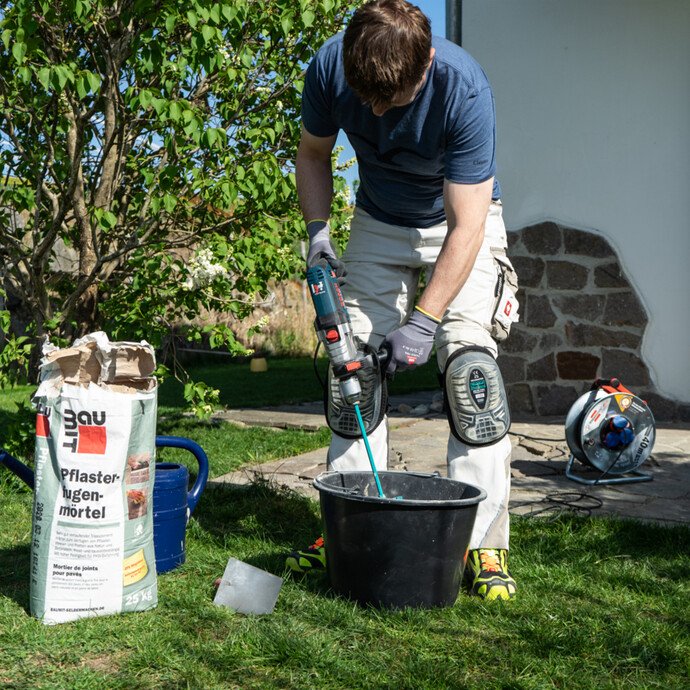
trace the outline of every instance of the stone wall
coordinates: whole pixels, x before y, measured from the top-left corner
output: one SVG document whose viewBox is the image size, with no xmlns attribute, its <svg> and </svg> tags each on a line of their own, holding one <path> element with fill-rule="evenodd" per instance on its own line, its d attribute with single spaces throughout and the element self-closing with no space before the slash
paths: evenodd
<svg viewBox="0 0 690 690">
<path fill-rule="evenodd" d="M 676 402 L 663 397 L 655 389 L 640 349 L 648 318 L 644 308 L 612 248 L 604 238 L 597 234 L 544 222 L 509 234 L 509 255 L 519 276 L 520 323 L 514 324 L 510 337 L 500 345 L 499 361 L 515 417 L 534 415 L 565 415 L 575 400 L 588 389 L 597 377 L 616 377 L 637 395 L 647 401 L 656 419 L 690 421 L 690 405 Z"/>
</svg>

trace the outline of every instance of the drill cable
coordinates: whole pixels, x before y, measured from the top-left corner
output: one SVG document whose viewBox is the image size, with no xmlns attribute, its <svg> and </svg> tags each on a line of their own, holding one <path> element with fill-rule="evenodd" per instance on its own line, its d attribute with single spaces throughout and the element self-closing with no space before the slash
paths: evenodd
<svg viewBox="0 0 690 690">
<path fill-rule="evenodd" d="M 313 360 L 313 366 L 316 377 L 325 393 L 326 387 L 326 382 L 322 378 L 320 373 L 318 369 L 317 359 L 318 355 L 321 345 L 321 341 L 319 340 L 314 351 Z"/>
</svg>

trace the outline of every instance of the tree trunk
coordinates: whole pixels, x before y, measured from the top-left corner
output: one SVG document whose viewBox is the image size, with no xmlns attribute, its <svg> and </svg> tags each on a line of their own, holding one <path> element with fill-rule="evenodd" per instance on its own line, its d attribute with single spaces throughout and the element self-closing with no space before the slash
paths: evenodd
<svg viewBox="0 0 690 690">
<path fill-rule="evenodd" d="M 73 111 L 68 110 L 67 115 L 70 121 L 70 126 L 67 137 L 67 145 L 72 165 L 72 174 L 74 178 L 71 201 L 78 233 L 79 263 L 77 295 L 74 310 L 76 321 L 76 336 L 82 336 L 94 330 L 97 323 L 97 311 L 98 289 L 96 281 L 96 271 L 98 259 L 95 243 L 95 231 L 92 227 L 87 207 L 81 155 L 83 146 L 83 125 Z"/>
<path fill-rule="evenodd" d="M 97 258 L 92 230 L 84 200 L 82 195 L 76 195 L 75 202 L 75 213 L 79 230 L 79 285 L 84 281 L 88 284 L 78 297 L 76 305 L 77 336 L 80 337 L 95 330 L 98 316 L 98 286 L 94 278 L 95 269 L 97 264 Z M 78 189 L 83 190 L 83 186 L 77 185 Z"/>
</svg>

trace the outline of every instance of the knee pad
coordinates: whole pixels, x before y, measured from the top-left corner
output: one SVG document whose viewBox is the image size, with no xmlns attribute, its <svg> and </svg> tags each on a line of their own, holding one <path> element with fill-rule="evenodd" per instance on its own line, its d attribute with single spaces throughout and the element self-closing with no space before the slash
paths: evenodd
<svg viewBox="0 0 690 690">
<path fill-rule="evenodd" d="M 444 393 L 444 400 L 451 431 L 457 439 L 469 445 L 480 446 L 494 443 L 506 435 L 510 426 L 510 416 L 507 397 L 500 370 L 490 351 L 483 347 L 473 346 L 460 348 L 448 358 L 442 378 Z"/>
<path fill-rule="evenodd" d="M 387 385 L 382 373 L 381 366 L 373 348 L 364 344 L 359 344 L 360 349 L 367 355 L 372 355 L 373 366 L 364 367 L 356 372 L 362 389 L 360 409 L 365 429 L 368 435 L 378 427 L 383 419 L 387 410 L 388 400 Z M 362 437 L 353 407 L 345 402 L 341 394 L 338 380 L 333 376 L 332 369 L 329 365 L 326 389 L 324 402 L 325 414 L 328 425 L 333 432 L 344 438 L 353 439 Z"/>
</svg>

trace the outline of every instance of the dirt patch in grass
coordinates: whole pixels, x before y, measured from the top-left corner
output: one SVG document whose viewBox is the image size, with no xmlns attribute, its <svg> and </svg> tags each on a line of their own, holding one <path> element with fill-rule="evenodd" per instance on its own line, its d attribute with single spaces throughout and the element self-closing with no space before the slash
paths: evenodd
<svg viewBox="0 0 690 690">
<path fill-rule="evenodd" d="M 32 667 L 39 670 L 44 668 L 49 667 L 55 664 L 55 659 L 51 658 L 50 656 L 39 651 L 37 652 L 27 659 L 27 663 Z"/>
<path fill-rule="evenodd" d="M 99 673 L 114 673 L 119 671 L 122 663 L 129 654 L 124 651 L 107 654 L 93 654 L 82 659 L 79 665 L 80 667 L 89 669 Z"/>
</svg>

